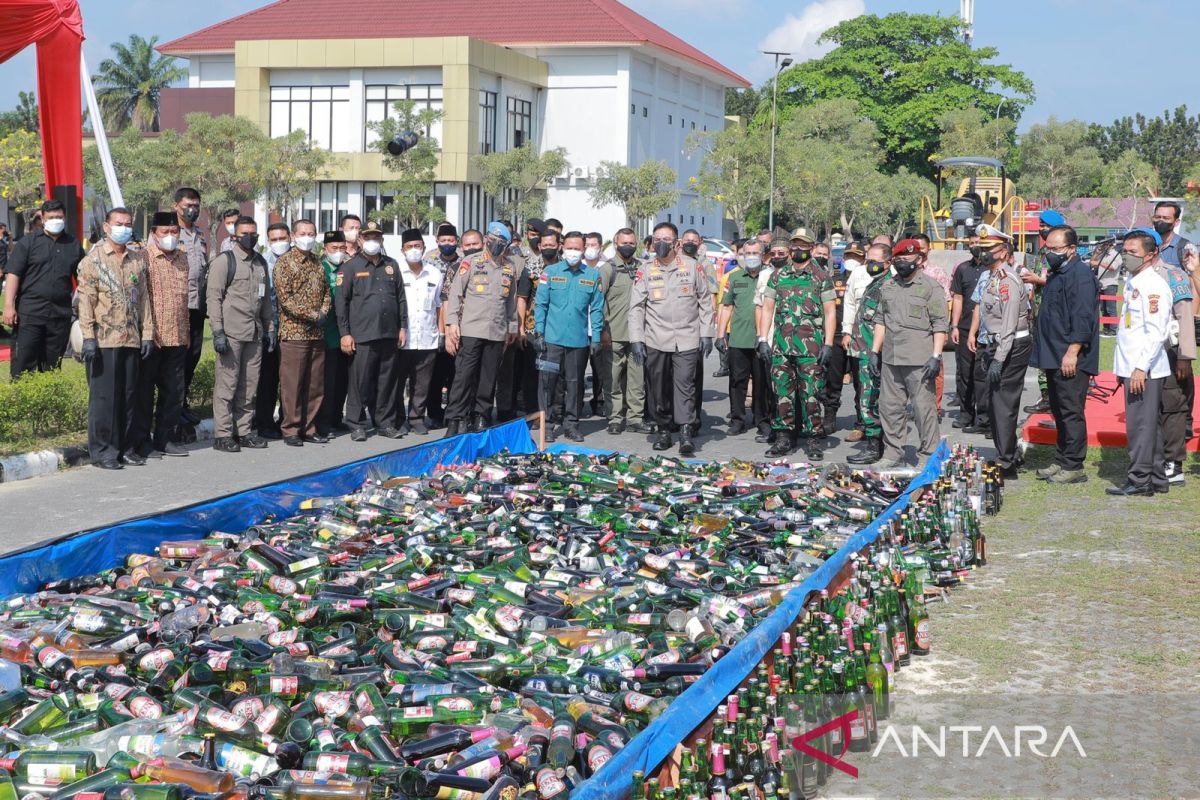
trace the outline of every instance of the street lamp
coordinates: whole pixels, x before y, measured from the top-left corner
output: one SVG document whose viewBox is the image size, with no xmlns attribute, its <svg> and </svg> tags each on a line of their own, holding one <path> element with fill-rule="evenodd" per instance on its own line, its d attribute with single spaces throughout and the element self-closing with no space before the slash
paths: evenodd
<svg viewBox="0 0 1200 800">
<path fill-rule="evenodd" d="M 780 57 L 790 55 L 786 52 L 764 51 L 764 54 L 775 56 L 775 70 L 773 74 L 772 85 L 771 138 L 770 160 L 769 195 L 769 211 L 768 228 L 774 231 L 774 216 L 775 160 L 777 123 L 776 117 L 777 99 L 777 80 L 779 72 L 793 63 L 792 57 L 784 57 L 781 63 Z"/>
</svg>

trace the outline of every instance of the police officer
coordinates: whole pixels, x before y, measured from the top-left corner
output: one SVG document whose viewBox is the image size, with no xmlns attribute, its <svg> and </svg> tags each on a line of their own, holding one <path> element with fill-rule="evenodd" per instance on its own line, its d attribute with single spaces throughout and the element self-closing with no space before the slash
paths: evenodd
<svg viewBox="0 0 1200 800">
<path fill-rule="evenodd" d="M 884 279 L 869 365 L 872 377 L 881 376 L 880 409 L 884 454 L 889 460 L 888 468 L 902 467 L 908 417 L 906 407 L 910 403 L 920 439 L 919 458 L 931 455 L 938 442 L 935 382 L 940 370 L 941 352 L 945 341 L 948 319 L 944 292 L 938 282 L 918 271 L 923 260 L 918 241 L 905 239 L 895 245 L 892 252 L 893 276 Z"/>
<path fill-rule="evenodd" d="M 695 259 L 707 282 L 709 299 L 715 319 L 717 309 L 716 298 L 719 291 L 719 282 L 715 266 L 703 250 L 703 240 L 697 229 L 688 229 L 679 237 L 679 249 L 686 256 Z M 693 437 L 697 436 L 701 428 L 704 385 L 704 359 L 700 358 L 697 363 L 696 370 L 694 412 L 690 430 Z"/>
<path fill-rule="evenodd" d="M 234 246 L 218 255 L 209 263 L 206 302 L 214 349 L 217 354 L 214 388 L 214 449 L 224 452 L 239 452 L 242 446 L 259 449 L 267 447 L 267 442 L 251 430 L 262 353 L 275 338 L 274 315 L 268 287 L 267 264 L 256 249 L 258 242 L 257 224 L 251 217 L 241 216 L 235 224 Z"/>
<path fill-rule="evenodd" d="M 145 251 L 127 248 L 133 234 L 133 217 L 126 208 L 115 208 L 108 212 L 104 225 L 105 239 L 96 244 L 80 264 L 79 274 L 78 311 L 83 337 L 82 355 L 87 365 L 89 389 L 88 444 L 92 463 L 102 469 L 120 469 L 123 464 L 141 466 L 147 459 L 135 452 L 131 434 L 140 360 L 150 356 L 154 349 L 154 328 L 150 306 L 148 264 Z"/>
<path fill-rule="evenodd" d="M 516 288 L 523 275 L 523 263 L 508 253 L 512 234 L 502 222 L 494 221 L 488 224 L 483 252 L 463 259 L 459 268 L 452 278 L 447 298 L 446 327 L 446 351 L 457 358 L 454 381 L 446 408 L 447 436 L 457 435 L 461 430 L 480 431 L 484 428 L 484 415 L 491 406 L 497 375 L 505 347 L 515 343 L 518 330 Z"/>
<path fill-rule="evenodd" d="M 533 332 L 534 323 L 533 314 L 537 288 L 541 280 L 544 262 L 540 252 L 540 236 L 549 229 L 547 222 L 537 218 L 531 218 L 526 222 L 524 243 L 510 245 L 509 251 L 515 273 L 521 275 L 515 287 L 518 330 L 514 345 L 504 349 L 496 381 L 496 418 L 501 421 L 516 418 L 519 410 L 524 413 L 534 413 L 540 406 L 537 371 L 535 367 L 536 353 L 529 345 L 529 339 Z"/>
<path fill-rule="evenodd" d="M 983 294 L 979 312 L 984 325 L 993 336 L 987 371 L 990 399 L 992 438 L 998 453 L 997 462 L 1007 478 L 1016 478 L 1020 461 L 1017 449 L 1017 420 L 1025 375 L 1032 353 L 1032 341 L 1030 335 L 1030 307 L 1021 277 L 1012 264 L 1013 256 L 1011 237 L 997 230 L 991 230 L 980 238 L 980 246 L 990 251 L 992 266 Z"/>
<path fill-rule="evenodd" d="M 577 427 L 582 405 L 584 375 L 589 356 L 599 354 L 603 327 L 603 297 L 599 271 L 583 262 L 584 237 L 580 231 L 569 232 L 562 239 L 562 256 L 555 249 L 559 243 L 559 233 L 547 230 L 539 242 L 544 264 L 542 283 L 536 295 L 534 347 L 544 364 L 558 366 L 540 372 L 539 397 L 541 409 L 549 420 L 560 377 L 565 381 L 563 433 L 574 442 L 584 441 Z M 556 435 L 552 430 L 546 439 L 552 442 Z"/>
<path fill-rule="evenodd" d="M 179 228 L 179 249 L 186 257 L 188 265 L 188 290 L 187 297 L 190 334 L 184 373 L 185 385 L 184 389 L 182 421 L 188 425 L 195 425 L 201 420 L 186 407 L 186 392 L 190 388 L 196 367 L 200 360 L 204 336 L 204 325 L 206 320 L 204 288 L 209 249 L 203 228 L 196 224 L 201 212 L 201 194 L 192 187 L 181 187 L 174 194 L 174 210 Z"/>
<path fill-rule="evenodd" d="M 676 251 L 677 228 L 670 222 L 659 222 L 652 233 L 653 258 L 645 264 L 633 288 L 629 318 L 629 333 L 634 361 L 648 363 L 649 391 L 659 430 L 653 449 L 661 451 L 672 445 L 671 422 L 666 410 L 671 407 L 674 424 L 679 427 L 681 456 L 695 453 L 690 426 L 695 418 L 697 361 L 712 352 L 715 322 L 708 281 L 696 260 Z"/>
<path fill-rule="evenodd" d="M 983 419 L 977 412 L 977 400 L 974 390 L 975 350 L 968 346 L 968 337 L 975 305 L 972 299 L 975 288 L 983 271 L 980 262 L 981 249 L 977 235 L 973 231 L 967 241 L 971 257 L 961 263 L 954 269 L 951 281 L 951 292 L 952 300 L 950 337 L 955 345 L 955 377 L 959 411 L 952 424 L 954 428 L 965 428 L 976 425 Z"/>
<path fill-rule="evenodd" d="M 851 355 L 859 370 L 855 380 L 858 384 L 857 415 L 862 424 L 863 444 L 860 451 L 847 457 L 847 463 L 862 465 L 874 464 L 883 458 L 882 430 L 879 413 L 880 378 L 870 371 L 869 356 L 873 349 L 875 325 L 880 319 L 879 311 L 883 286 L 889 274 L 890 254 L 884 245 L 871 245 L 867 250 L 864 264 L 851 280 L 855 287 L 854 317 L 848 320 L 843 330 L 850 330 L 843 338 L 843 345 Z M 865 283 L 859 293 L 856 285 Z"/>
<path fill-rule="evenodd" d="M 718 331 L 728 330 L 728 343 L 724 348 L 728 355 L 730 411 L 729 435 L 740 435 L 748 429 L 746 417 L 746 401 L 748 385 L 753 379 L 752 424 L 760 430 L 771 425 L 772 414 L 769 404 L 770 394 L 763 389 L 768 383 L 768 364 L 756 353 L 758 308 L 755 303 L 758 275 L 763 265 L 761 245 L 755 238 L 744 242 L 738 268 L 731 272 L 723 296 L 717 326 Z"/>
<path fill-rule="evenodd" d="M 389 438 L 399 438 L 404 435 L 397 425 L 397 410 L 398 351 L 405 344 L 408 324 L 405 293 L 398 262 L 382 253 L 383 233 L 377 222 L 371 221 L 359 231 L 360 251 L 340 268 L 337 283 L 335 301 L 342 351 L 352 356 L 346 417 L 353 441 L 367 440 L 368 407 L 379 435 Z M 421 239 L 420 231 L 410 228 L 402 234 L 402 243 Z"/>
<path fill-rule="evenodd" d="M 637 241 L 635 232 L 629 228 L 622 228 L 615 233 L 613 239 L 615 254 L 609 263 L 604 290 L 604 316 L 612 347 L 611 370 L 611 388 L 612 406 L 609 418 L 608 433 L 615 435 L 627 429 L 636 433 L 645 433 L 646 429 L 642 422 L 645 411 L 645 394 L 644 371 L 641 364 L 633 362 L 629 323 L 630 306 L 634 284 L 641 265 L 636 256 Z"/>
<path fill-rule="evenodd" d="M 814 273 L 811 263 L 811 243 L 801 242 L 799 259 L 791 253 L 790 242 L 777 238 L 770 247 L 770 262 L 774 271 L 764 293 L 764 301 L 758 327 L 758 348 L 761 356 L 771 361 L 771 374 L 776 404 L 776 415 L 773 423 L 776 439 L 767 455 L 786 455 L 792 452 L 799 437 L 808 434 L 804 452 L 813 461 L 823 459 L 825 431 L 821 399 L 825 382 L 825 370 L 832 356 L 832 344 L 836 323 L 835 294 L 831 281 Z M 767 338 L 768 329 L 774 323 L 773 341 Z"/>
<path fill-rule="evenodd" d="M 445 304 L 450 281 L 456 271 L 465 252 L 460 253 L 460 242 L 457 229 L 451 222 L 439 223 L 436 234 L 437 249 L 425 257 L 426 266 L 437 270 L 441 277 L 438 302 L 439 329 L 444 329 Z M 428 391 L 427 412 L 433 428 L 443 427 L 444 423 L 443 392 L 452 385 L 454 370 L 454 359 L 445 351 L 444 338 L 440 336 L 431 374 Z M 482 237 L 478 231 L 469 231 L 473 247 L 478 247 Z M 463 233 L 463 251 L 465 251 L 468 231 Z"/>
</svg>

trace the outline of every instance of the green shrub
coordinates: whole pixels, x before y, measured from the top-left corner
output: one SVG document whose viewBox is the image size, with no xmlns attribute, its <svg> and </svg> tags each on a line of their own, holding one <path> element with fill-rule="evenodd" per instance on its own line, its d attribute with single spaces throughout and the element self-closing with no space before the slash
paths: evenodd
<svg viewBox="0 0 1200 800">
<path fill-rule="evenodd" d="M 64 434 L 87 431 L 88 389 L 84 370 L 68 364 L 66 369 L 43 373 L 27 373 L 17 380 L 0 384 L 0 443 L 18 439 L 50 437 Z"/>
<path fill-rule="evenodd" d="M 215 354 L 210 350 L 205 351 L 197 365 L 187 397 L 189 407 L 195 409 L 211 406 L 215 381 Z"/>
</svg>

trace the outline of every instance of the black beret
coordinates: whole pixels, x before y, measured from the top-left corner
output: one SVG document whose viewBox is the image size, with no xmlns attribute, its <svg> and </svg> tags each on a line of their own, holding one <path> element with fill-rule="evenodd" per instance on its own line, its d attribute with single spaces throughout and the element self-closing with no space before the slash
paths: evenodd
<svg viewBox="0 0 1200 800">
<path fill-rule="evenodd" d="M 526 221 L 525 228 L 528 232 L 530 230 L 536 231 L 539 235 L 543 235 L 546 231 L 546 226 L 544 221 L 539 218 L 531 218 Z"/>
<path fill-rule="evenodd" d="M 151 227 L 178 226 L 179 224 L 176 212 L 172 211 L 156 211 L 152 218 Z"/>
<path fill-rule="evenodd" d="M 330 231 L 325 232 L 323 242 L 326 244 L 346 241 L 344 232 L 340 230 Z"/>
</svg>

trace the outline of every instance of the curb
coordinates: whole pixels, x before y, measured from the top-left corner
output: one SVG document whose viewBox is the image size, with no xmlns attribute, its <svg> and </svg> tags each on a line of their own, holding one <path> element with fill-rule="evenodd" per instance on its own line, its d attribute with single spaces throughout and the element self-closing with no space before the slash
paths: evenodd
<svg viewBox="0 0 1200 800">
<path fill-rule="evenodd" d="M 62 469 L 90 464 L 90 456 L 86 443 L 48 450 L 37 451 L 0 458 L 0 484 L 50 475 Z M 197 442 L 211 441 L 213 437 L 214 422 L 209 418 L 200 422 L 195 428 Z"/>
</svg>

